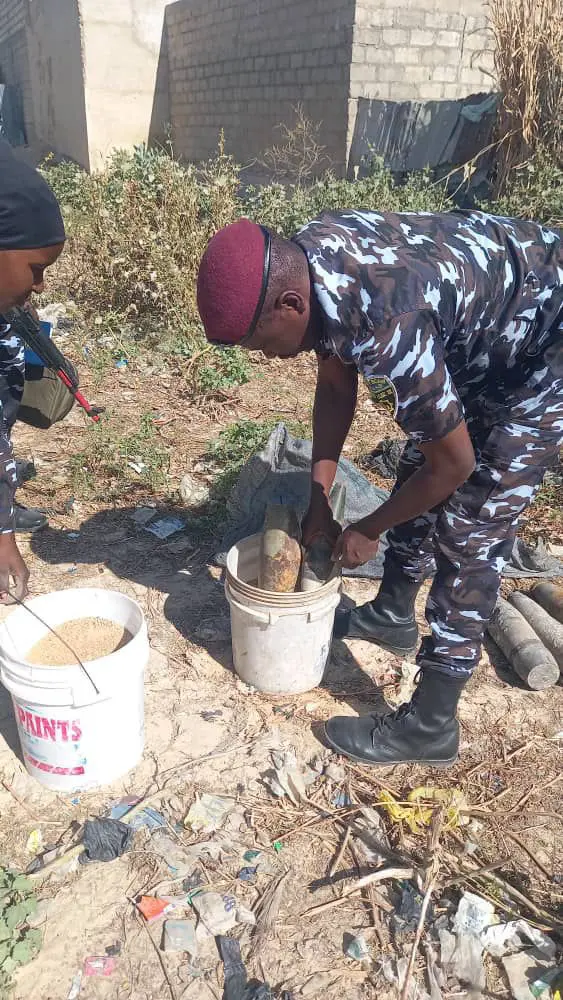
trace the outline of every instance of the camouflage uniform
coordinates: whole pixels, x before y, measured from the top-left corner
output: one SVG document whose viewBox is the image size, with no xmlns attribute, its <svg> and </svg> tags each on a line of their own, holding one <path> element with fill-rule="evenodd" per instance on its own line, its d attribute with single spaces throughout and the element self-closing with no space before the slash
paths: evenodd
<svg viewBox="0 0 563 1000">
<path fill-rule="evenodd" d="M 16 466 L 11 443 L 11 431 L 16 419 L 35 427 L 46 428 L 65 417 L 73 406 L 74 398 L 53 371 L 32 366 L 26 370 L 24 344 L 12 328 L 0 315 L 0 534 L 13 532 L 13 504 L 16 487 Z"/>
<path fill-rule="evenodd" d="M 534 498 L 546 469 L 556 461 L 563 435 L 563 255 L 560 232 L 534 224 L 472 212 L 399 214 L 358 212 L 326 213 L 307 225 L 295 238 L 307 255 L 315 291 L 325 321 L 318 348 L 319 356 L 337 356 L 346 364 L 355 364 L 367 381 L 385 379 L 395 392 L 395 418 L 408 437 L 395 490 L 425 461 L 416 444 L 440 439 L 465 419 L 476 453 L 476 468 L 466 482 L 440 506 L 390 531 L 387 559 L 395 562 L 412 581 L 420 582 L 437 569 L 425 611 L 432 635 L 423 640 L 417 662 L 455 676 L 468 676 L 478 663 L 483 633 L 496 601 L 502 569 L 510 554 L 520 515 Z"/>
</svg>

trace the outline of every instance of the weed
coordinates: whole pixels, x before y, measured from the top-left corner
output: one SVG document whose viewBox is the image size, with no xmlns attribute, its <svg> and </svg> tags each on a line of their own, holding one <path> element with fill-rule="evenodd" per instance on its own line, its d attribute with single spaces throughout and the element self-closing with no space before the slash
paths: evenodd
<svg viewBox="0 0 563 1000">
<path fill-rule="evenodd" d="M 290 236 L 311 219 L 326 210 L 359 209 L 385 211 L 443 211 L 453 207 L 442 185 L 433 184 L 429 171 L 409 175 L 405 184 L 398 184 L 380 158 L 374 158 L 368 176 L 354 182 L 336 178 L 330 172 L 307 187 L 288 188 L 280 184 L 272 184 L 260 189 L 250 188 L 247 193 L 247 207 L 251 217 L 285 236 Z"/>
<path fill-rule="evenodd" d="M 330 161 L 326 153 L 326 147 L 319 142 L 319 134 L 322 122 L 315 123 L 306 116 L 302 105 L 298 104 L 294 109 L 295 119 L 293 126 L 282 123 L 276 127 L 281 136 L 281 142 L 274 145 L 263 154 L 263 164 L 271 173 L 274 179 L 294 183 L 300 186 L 307 183 L 330 167 Z"/>
<path fill-rule="evenodd" d="M 525 218 L 532 218 L 547 225 L 563 226 L 563 162 L 559 165 L 547 149 L 540 148 L 534 157 L 521 166 L 514 168 L 510 175 L 510 184 L 506 186 L 504 193 L 491 205 L 483 207 L 497 214 Z"/>
<path fill-rule="evenodd" d="M 82 451 L 72 456 L 69 463 L 71 484 L 76 494 L 92 499 L 117 499 L 127 492 L 134 491 L 141 486 L 155 493 L 163 490 L 166 484 L 170 456 L 158 441 L 153 412 L 146 412 L 141 415 L 137 429 L 122 434 L 116 433 L 116 424 L 106 417 L 99 424 L 88 426 L 86 433 L 86 444 Z"/>
<path fill-rule="evenodd" d="M 202 362 L 197 371 L 197 387 L 203 394 L 226 390 L 246 383 L 250 380 L 252 369 L 247 354 L 239 348 L 232 348 L 225 351 L 213 349 L 202 356 Z"/>
<path fill-rule="evenodd" d="M 0 996 L 6 997 L 11 986 L 13 974 L 18 967 L 28 963 L 40 949 L 42 941 L 41 930 L 29 928 L 28 921 L 37 908 L 37 901 L 27 877 L 9 869 L 0 869 Z"/>
<path fill-rule="evenodd" d="M 142 332 L 173 328 L 195 341 L 200 337 L 195 301 L 195 288 L 198 264 L 208 240 L 214 231 L 241 214 L 237 194 L 239 180 L 236 165 L 220 146 L 217 156 L 199 171 L 193 166 L 183 166 L 166 153 L 140 147 L 132 153 L 119 151 L 113 155 L 104 171 L 90 176 L 72 167 L 46 167 L 46 175 L 61 201 L 69 235 L 67 249 L 53 270 L 50 295 L 66 295 L 72 288 L 74 297 L 90 319 L 111 312 L 135 325 Z"/>
<path fill-rule="evenodd" d="M 211 445 L 207 456 L 216 468 L 217 473 L 212 492 L 215 499 L 226 499 L 231 492 L 241 470 L 250 457 L 264 447 L 271 433 L 279 421 L 279 417 L 267 420 L 257 421 L 247 419 L 238 421 L 228 426 Z M 298 436 L 307 436 L 308 430 L 302 422 L 291 422 L 286 425 L 291 432 Z"/>
</svg>

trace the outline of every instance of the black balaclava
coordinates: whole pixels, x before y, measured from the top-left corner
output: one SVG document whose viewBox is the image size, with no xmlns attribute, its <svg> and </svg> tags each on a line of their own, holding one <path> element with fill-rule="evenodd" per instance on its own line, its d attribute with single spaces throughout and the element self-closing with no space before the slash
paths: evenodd
<svg viewBox="0 0 563 1000">
<path fill-rule="evenodd" d="M 16 159 L 8 142 L 0 141 L 0 250 L 17 250 L 47 248 L 65 241 L 64 225 L 58 203 L 50 187 L 38 171 Z"/>
</svg>

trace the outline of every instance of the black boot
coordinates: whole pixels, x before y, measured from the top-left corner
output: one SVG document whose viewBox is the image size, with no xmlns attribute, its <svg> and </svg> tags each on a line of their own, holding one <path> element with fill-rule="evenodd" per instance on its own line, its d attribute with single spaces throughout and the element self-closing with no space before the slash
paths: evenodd
<svg viewBox="0 0 563 1000">
<path fill-rule="evenodd" d="M 385 564 L 383 577 L 378 594 L 373 601 L 347 611 L 341 611 L 336 614 L 333 634 L 334 638 L 355 638 L 373 641 L 383 648 L 399 655 L 407 655 L 416 648 L 418 641 L 418 629 L 416 624 L 414 610 L 416 597 L 421 585 L 410 580 L 396 565 L 387 559 Z"/>
<path fill-rule="evenodd" d="M 48 523 L 48 518 L 42 511 L 32 508 L 27 508 L 17 503 L 14 503 L 14 532 L 22 534 L 33 533 L 45 527 Z"/>
<path fill-rule="evenodd" d="M 456 716 L 457 705 L 466 680 L 425 668 L 418 686 L 411 701 L 388 714 L 359 717 L 334 717 L 325 724 L 325 732 L 329 743 L 336 751 L 360 762 L 383 765 L 392 765 L 402 763 L 422 763 L 438 766 L 449 766 L 457 760 L 459 741 L 459 728 Z"/>
</svg>

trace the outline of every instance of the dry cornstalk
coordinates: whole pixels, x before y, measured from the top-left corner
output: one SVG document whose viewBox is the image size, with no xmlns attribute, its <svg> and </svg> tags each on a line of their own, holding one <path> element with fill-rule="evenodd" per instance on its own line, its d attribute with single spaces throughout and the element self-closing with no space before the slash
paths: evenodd
<svg viewBox="0 0 563 1000">
<path fill-rule="evenodd" d="M 502 103 L 499 119 L 499 132 L 506 140 L 499 149 L 500 161 L 498 183 L 501 187 L 510 169 L 524 160 L 541 145 L 560 158 L 563 133 L 563 22 L 560 0 L 489 0 L 489 20 L 494 52 L 494 66 L 497 85 L 502 94 Z"/>
</svg>

